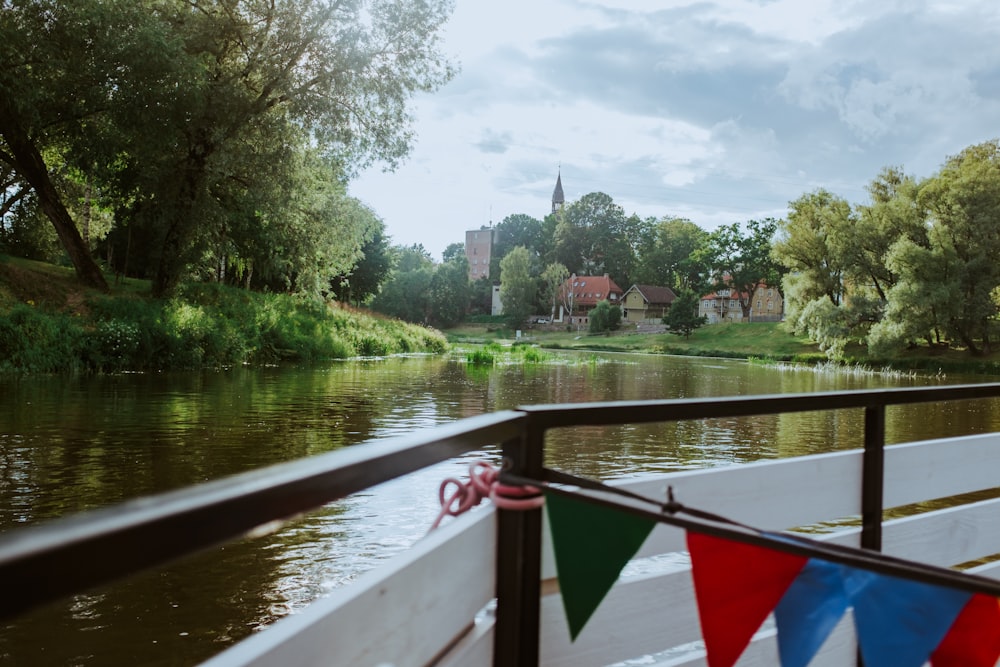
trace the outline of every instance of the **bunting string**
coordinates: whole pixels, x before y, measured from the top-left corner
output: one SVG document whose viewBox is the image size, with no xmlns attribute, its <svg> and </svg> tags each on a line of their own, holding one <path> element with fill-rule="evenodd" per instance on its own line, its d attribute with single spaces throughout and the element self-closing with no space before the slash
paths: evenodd
<svg viewBox="0 0 1000 667">
<path fill-rule="evenodd" d="M 897 558 L 880 553 L 820 542 L 800 535 L 763 531 L 678 502 L 669 488 L 665 502 L 553 470 L 544 469 L 542 481 L 501 473 L 504 483 L 542 489 L 549 518 L 562 599 L 571 639 L 575 640 L 620 575 L 622 568 L 637 552 L 658 522 L 685 529 L 700 623 L 709 667 L 733 667 L 767 616 L 773 613 L 777 627 L 778 652 L 782 667 L 806 667 L 848 609 L 852 610 L 859 650 L 866 667 L 920 667 L 928 662 L 934 667 L 995 667 L 1000 657 L 1000 581 Z"/>
<path fill-rule="evenodd" d="M 819 557 L 837 563 L 932 584 L 953 587 L 970 592 L 1000 597 L 1000 581 L 977 575 L 903 559 L 879 552 L 854 548 L 820 541 L 792 533 L 776 533 L 755 528 L 709 512 L 686 506 L 672 498 L 672 491 L 664 502 L 606 484 L 545 468 L 543 480 L 535 480 L 501 471 L 500 476 L 506 483 L 517 486 L 529 485 L 543 489 L 546 493 L 578 498 L 584 501 L 694 532 L 805 557 Z M 606 495 L 597 495 L 559 485 L 571 485 L 587 490 L 635 500 L 657 507 L 661 511 L 655 511 L 627 503 L 617 502 Z"/>
</svg>

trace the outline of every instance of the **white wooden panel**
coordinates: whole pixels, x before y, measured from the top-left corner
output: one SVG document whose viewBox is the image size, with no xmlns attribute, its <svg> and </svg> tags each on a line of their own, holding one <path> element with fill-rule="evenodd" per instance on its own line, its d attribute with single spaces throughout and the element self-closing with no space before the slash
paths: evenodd
<svg viewBox="0 0 1000 667">
<path fill-rule="evenodd" d="M 328 667 L 332 665 L 362 666 L 388 664 L 398 667 L 423 667 L 471 628 L 475 617 L 495 594 L 496 532 L 495 512 L 491 508 L 459 518 L 437 530 L 405 552 L 359 577 L 356 581 L 309 606 L 303 613 L 288 617 L 203 664 L 207 667 Z"/>
<path fill-rule="evenodd" d="M 1000 499 L 993 499 L 893 520 L 883 524 L 883 552 L 896 556 L 935 565 L 951 566 L 1000 553 Z"/>
<path fill-rule="evenodd" d="M 969 573 L 992 578 L 1000 579 L 1000 561 L 995 561 L 988 563 L 971 568 L 968 571 Z"/>
<path fill-rule="evenodd" d="M 887 508 L 969 492 L 1000 487 L 1000 433 L 991 433 L 886 447 L 884 501 Z"/>
<path fill-rule="evenodd" d="M 541 610 L 540 664 L 547 666 L 603 665 L 661 651 L 674 646 L 701 639 L 690 569 L 685 569 L 671 574 L 631 579 L 618 584 L 608 594 L 575 641 L 571 644 L 560 595 L 543 596 Z"/>
<path fill-rule="evenodd" d="M 854 633 L 852 612 L 849 610 L 833 630 L 827 640 L 810 663 L 808 667 L 848 667 L 856 664 L 857 646 Z M 779 660 L 776 636 L 776 630 L 772 628 L 758 633 L 736 663 L 736 667 L 772 667 L 779 664 Z M 707 665 L 705 650 L 696 650 L 684 656 L 653 663 L 650 667 L 703 667 Z"/>
<path fill-rule="evenodd" d="M 470 632 L 466 635 L 438 661 L 433 662 L 434 667 L 483 667 L 492 664 L 494 643 L 495 619 L 492 614 L 487 618 L 481 619 Z"/>
<path fill-rule="evenodd" d="M 780 530 L 860 514 L 860 487 L 861 454 L 858 450 L 676 473 L 621 483 L 623 487 L 649 497 L 665 499 L 667 486 L 672 486 L 676 500 L 691 507 L 719 514 L 728 518 L 767 530 Z M 683 534 L 658 527 L 642 547 L 639 557 L 683 549 Z"/>
</svg>

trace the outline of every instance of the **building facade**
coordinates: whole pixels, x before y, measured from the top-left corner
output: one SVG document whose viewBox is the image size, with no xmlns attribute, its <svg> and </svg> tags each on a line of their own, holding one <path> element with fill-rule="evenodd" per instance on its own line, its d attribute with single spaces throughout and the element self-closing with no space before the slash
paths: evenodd
<svg viewBox="0 0 1000 667">
<path fill-rule="evenodd" d="M 623 321 L 633 323 L 659 323 L 666 314 L 676 297 L 675 293 L 668 287 L 633 284 L 624 294 L 622 299 Z"/>
<path fill-rule="evenodd" d="M 489 278 L 491 257 L 495 241 L 496 229 L 484 226 L 477 230 L 470 230 L 465 232 L 465 252 L 469 266 L 469 279 L 474 281 L 483 278 Z"/>
</svg>

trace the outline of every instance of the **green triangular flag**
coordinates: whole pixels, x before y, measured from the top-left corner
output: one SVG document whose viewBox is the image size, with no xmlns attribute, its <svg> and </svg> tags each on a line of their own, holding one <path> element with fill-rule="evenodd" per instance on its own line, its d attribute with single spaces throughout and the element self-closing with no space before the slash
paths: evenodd
<svg viewBox="0 0 1000 667">
<path fill-rule="evenodd" d="M 654 527 L 656 522 L 629 513 L 545 490 L 545 500 L 552 536 L 559 583 L 571 639 L 575 639 L 615 582 L 626 563 L 633 557 Z"/>
</svg>

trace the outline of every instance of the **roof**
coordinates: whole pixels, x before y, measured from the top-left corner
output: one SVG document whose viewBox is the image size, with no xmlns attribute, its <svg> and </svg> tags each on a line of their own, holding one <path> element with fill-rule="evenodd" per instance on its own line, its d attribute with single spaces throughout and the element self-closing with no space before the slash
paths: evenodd
<svg viewBox="0 0 1000 667">
<path fill-rule="evenodd" d="M 554 189 L 552 197 L 552 204 L 563 204 L 565 201 L 565 199 L 561 182 L 561 170 L 557 177 L 557 182 Z"/>
<path fill-rule="evenodd" d="M 630 292 L 637 291 L 649 305 L 671 305 L 676 298 L 676 294 L 669 287 L 665 287 L 650 285 L 633 284 L 626 292 L 626 296 Z"/>
<path fill-rule="evenodd" d="M 573 309 L 596 306 L 599 301 L 610 300 L 609 295 L 613 294 L 617 295 L 614 303 L 620 301 L 623 293 L 620 287 L 607 274 L 601 276 L 571 276 L 563 285 L 564 290 L 573 293 Z"/>
<path fill-rule="evenodd" d="M 748 292 L 740 292 L 738 296 L 735 291 L 730 289 L 730 294 L 727 296 L 720 296 L 717 290 L 709 294 L 703 295 L 699 298 L 703 300 L 708 299 L 733 299 L 740 298 L 745 299 L 749 298 Z M 756 285 L 756 290 L 766 289 L 770 287 L 766 282 L 761 281 Z"/>
</svg>

